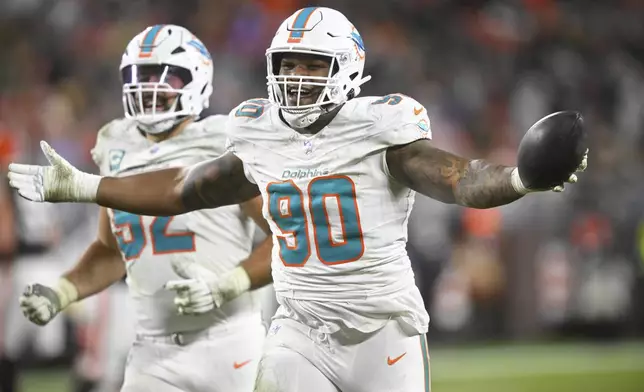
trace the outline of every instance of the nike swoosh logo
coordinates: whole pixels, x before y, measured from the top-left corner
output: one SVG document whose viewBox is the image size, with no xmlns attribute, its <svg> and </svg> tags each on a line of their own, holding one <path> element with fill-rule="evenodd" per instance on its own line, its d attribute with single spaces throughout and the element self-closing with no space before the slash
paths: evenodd
<svg viewBox="0 0 644 392">
<path fill-rule="evenodd" d="M 388 356 L 387 359 L 387 364 L 390 366 L 394 365 L 396 363 L 406 355 L 406 352 L 401 355 L 392 359 L 392 358 Z"/>
<path fill-rule="evenodd" d="M 240 362 L 242 363 L 234 362 L 234 364 L 233 365 L 234 369 L 239 369 L 251 362 L 251 360 L 246 360 L 248 361 Z"/>
<path fill-rule="evenodd" d="M 414 115 L 419 115 L 424 109 L 425 108 L 421 106 L 418 110 L 415 106 L 413 110 L 414 111 Z"/>
</svg>

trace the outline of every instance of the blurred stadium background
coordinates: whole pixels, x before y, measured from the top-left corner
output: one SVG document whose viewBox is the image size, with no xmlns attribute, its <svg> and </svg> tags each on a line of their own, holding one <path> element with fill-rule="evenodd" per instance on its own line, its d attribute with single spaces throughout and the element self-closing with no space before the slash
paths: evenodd
<svg viewBox="0 0 644 392">
<path fill-rule="evenodd" d="M 126 43 L 149 24 L 170 23 L 185 25 L 203 40 L 215 58 L 215 91 L 209 113 L 226 113 L 245 98 L 266 96 L 264 51 L 280 21 L 298 8 L 309 5 L 331 6 L 344 12 L 360 30 L 367 48 L 367 73 L 373 76 L 362 95 L 400 92 L 414 97 L 427 107 L 438 146 L 465 155 L 513 165 L 518 142 L 530 125 L 545 114 L 572 108 L 583 112 L 591 139 L 590 167 L 579 183 L 562 194 L 532 195 L 504 208 L 480 211 L 445 205 L 418 196 L 410 227 L 409 250 L 432 321 L 429 334 L 435 392 L 506 391 L 644 391 L 644 154 L 644 1 L 634 0 L 350 0 L 306 2 L 298 0 L 101 0 L 0 0 L 0 155 L 3 165 L 12 160 L 29 163 L 44 163 L 37 142 L 44 138 L 75 165 L 94 172 L 89 153 L 100 125 L 122 114 L 118 65 Z M 3 366 L 17 361 L 20 370 L 19 391 L 73 391 L 72 373 L 99 380 L 105 373 L 104 353 L 115 347 L 130 321 L 119 309 L 124 301 L 122 286 L 79 306 L 44 329 L 28 325 L 15 306 L 21 287 L 32 281 L 50 282 L 73 263 L 94 235 L 96 207 L 87 205 L 34 205 L 6 195 L 0 203 L 0 352 Z M 10 218 L 13 205 L 18 219 Z"/>
</svg>

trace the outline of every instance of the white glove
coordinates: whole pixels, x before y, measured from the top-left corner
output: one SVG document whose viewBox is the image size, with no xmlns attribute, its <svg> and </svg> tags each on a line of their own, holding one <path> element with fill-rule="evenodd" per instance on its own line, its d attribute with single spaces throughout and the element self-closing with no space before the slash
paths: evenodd
<svg viewBox="0 0 644 392">
<path fill-rule="evenodd" d="M 220 277 L 210 270 L 196 262 L 193 255 L 185 254 L 177 254 L 171 260 L 173 271 L 184 280 L 172 280 L 165 284 L 165 288 L 175 292 L 174 302 L 177 307 L 179 314 L 195 315 L 209 312 L 220 307 L 224 304 L 250 289 L 251 284 L 249 276 L 243 267 L 238 267 Z"/>
<path fill-rule="evenodd" d="M 519 175 L 518 168 L 515 168 L 511 174 L 511 181 L 514 188 L 519 194 L 524 195 L 528 193 L 535 192 L 545 191 L 564 192 L 564 184 L 556 186 L 551 189 L 541 190 L 543 189 L 530 189 L 525 187 Z M 570 175 L 570 176 L 566 182 L 569 183 L 576 183 L 578 180 L 576 173 L 584 172 L 587 167 L 588 163 L 588 154 L 589 150 L 587 149 L 584 154 L 582 161 L 574 173 Z"/>
<path fill-rule="evenodd" d="M 9 166 L 9 172 L 8 176 L 12 187 L 17 189 L 19 194 L 26 199 L 37 202 L 94 202 L 101 177 L 80 171 L 55 152 L 46 142 L 41 141 L 40 145 L 51 166 L 28 165 L 12 163 Z"/>
<path fill-rule="evenodd" d="M 78 297 L 78 292 L 74 284 L 65 278 L 61 278 L 55 287 L 50 287 L 36 283 L 28 285 L 25 289 L 19 300 L 20 306 L 25 317 L 35 324 L 43 326 L 50 322 L 53 318 L 70 304 L 76 301 Z"/>
</svg>

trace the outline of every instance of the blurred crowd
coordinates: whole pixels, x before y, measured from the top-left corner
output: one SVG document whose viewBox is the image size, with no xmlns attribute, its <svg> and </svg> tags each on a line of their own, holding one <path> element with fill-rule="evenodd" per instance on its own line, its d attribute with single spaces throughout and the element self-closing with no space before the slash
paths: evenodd
<svg viewBox="0 0 644 392">
<path fill-rule="evenodd" d="M 313 3 L 338 8 L 352 20 L 363 37 L 367 50 L 366 73 L 374 77 L 364 88 L 363 95 L 406 94 L 424 104 L 430 114 L 435 144 L 458 154 L 514 165 L 516 148 L 524 132 L 540 117 L 558 110 L 579 110 L 584 116 L 590 144 L 589 170 L 580 177 L 580 183 L 559 194 L 530 195 L 512 205 L 490 210 L 474 210 L 446 205 L 418 196 L 409 229 L 409 250 L 432 320 L 430 333 L 436 341 L 582 335 L 595 338 L 642 336 L 644 329 L 643 273 L 644 243 L 643 155 L 644 131 L 644 2 L 633 0 L 595 1 L 514 0 L 327 0 Z M 266 96 L 264 52 L 280 22 L 298 8 L 312 4 L 297 0 L 103 0 L 3 0 L 0 4 L 0 155 L 4 164 L 11 159 L 29 163 L 44 163 L 37 142 L 44 138 L 76 166 L 96 172 L 89 155 L 99 129 L 106 121 L 122 115 L 119 70 L 120 56 L 128 41 L 147 26 L 162 23 L 182 24 L 199 36 L 214 56 L 215 88 L 209 113 L 226 113 L 244 99 Z M 82 249 L 93 234 L 94 206 L 64 205 L 44 208 L 20 204 L 37 211 L 22 220 L 21 233 L 36 242 L 33 226 L 46 230 L 40 241 L 51 244 L 63 266 L 75 263 L 74 249 Z"/>
</svg>

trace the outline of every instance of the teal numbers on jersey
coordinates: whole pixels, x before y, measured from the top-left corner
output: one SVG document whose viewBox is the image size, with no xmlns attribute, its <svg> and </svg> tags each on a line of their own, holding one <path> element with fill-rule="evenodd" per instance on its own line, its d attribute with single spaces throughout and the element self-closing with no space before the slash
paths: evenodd
<svg viewBox="0 0 644 392">
<path fill-rule="evenodd" d="M 303 265 L 308 259 L 311 253 L 307 221 L 304 206 L 304 198 L 301 190 L 291 181 L 286 182 L 268 184 L 267 189 L 269 196 L 269 211 L 271 216 L 282 232 L 283 236 L 277 237 L 280 245 L 280 256 L 285 265 L 296 266 Z"/>
<path fill-rule="evenodd" d="M 328 265 L 340 264 L 358 260 L 363 254 L 365 249 L 356 196 L 355 185 L 348 176 L 328 176 L 314 178 L 309 184 L 307 192 L 309 206 L 305 205 L 303 191 L 292 181 L 269 184 L 267 188 L 269 199 L 268 207 L 270 215 L 282 232 L 278 239 L 280 246 L 280 256 L 285 266 L 303 266 L 311 255 L 312 242 L 314 243 L 317 255 L 321 262 Z M 341 239 L 334 238 L 329 210 L 329 203 L 334 203 L 337 207 L 340 222 Z M 306 210 L 312 218 L 313 236 L 310 235 Z"/>
<path fill-rule="evenodd" d="M 130 260 L 138 258 L 148 244 L 147 238 L 150 237 L 153 255 L 195 251 L 194 233 L 188 232 L 172 233 L 168 233 L 168 229 L 173 217 L 155 217 L 147 229 L 149 236 L 146 233 L 146 229 L 141 216 L 122 211 L 114 210 L 113 215 L 114 226 L 118 231 L 116 235 L 117 242 L 125 260 Z"/>
<path fill-rule="evenodd" d="M 270 101 L 263 99 L 252 99 L 254 100 L 249 100 L 236 111 L 235 114 L 236 117 L 247 117 L 255 119 L 260 117 L 264 112 L 264 108 Z"/>
<path fill-rule="evenodd" d="M 114 226 L 119 230 L 116 234 L 117 242 L 125 260 L 130 260 L 139 257 L 146 245 L 146 236 L 143 227 L 142 219 L 140 216 L 125 212 L 114 210 L 113 217 Z"/>
<path fill-rule="evenodd" d="M 342 176 L 316 178 L 309 185 L 310 209 L 313 222 L 314 234 L 319 259 L 323 262 L 329 264 L 343 263 L 358 260 L 364 252 L 364 246 L 354 182 L 348 177 Z M 330 199 L 335 199 L 338 207 L 342 231 L 342 240 L 336 242 L 333 238 L 327 206 Z"/>
<path fill-rule="evenodd" d="M 400 95 L 395 94 L 393 95 L 387 95 L 378 100 L 377 100 L 371 103 L 374 104 L 381 104 L 396 105 L 400 103 L 402 101 L 403 97 Z"/>
<path fill-rule="evenodd" d="M 195 250 L 194 232 L 168 233 L 168 229 L 173 217 L 156 217 L 150 226 L 150 235 L 152 240 L 153 252 L 155 254 L 165 254 L 183 252 L 190 252 Z"/>
</svg>

